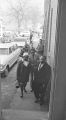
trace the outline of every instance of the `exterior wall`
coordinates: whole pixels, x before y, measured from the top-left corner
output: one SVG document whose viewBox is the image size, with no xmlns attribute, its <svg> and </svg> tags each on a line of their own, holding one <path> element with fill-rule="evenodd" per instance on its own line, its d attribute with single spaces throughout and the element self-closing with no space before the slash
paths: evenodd
<svg viewBox="0 0 66 120">
<path fill-rule="evenodd" d="M 44 32 L 43 30 L 44 33 L 43 38 L 44 36 L 43 40 L 44 38 L 44 55 L 48 56 L 47 55 L 47 50 L 48 44 L 48 40 L 49 28 L 48 30 L 49 26 L 49 22 L 50 12 L 50 1 L 52 0 L 45 0 L 44 9 Z"/>
<path fill-rule="evenodd" d="M 0 120 L 2 120 L 2 112 L 1 101 L 1 77 L 0 79 Z"/>
<path fill-rule="evenodd" d="M 57 25 L 57 16 L 58 4 L 58 0 L 50 0 L 52 1 L 48 0 L 50 1 L 50 7 L 49 20 L 48 33 L 48 37 L 47 42 L 48 40 L 47 45 L 47 50 L 46 54 L 48 63 L 51 65 L 52 69 L 52 73 L 51 86 L 50 99 L 49 112 L 50 117 L 51 119 L 53 109 L 53 105 L 54 93 L 54 81 L 55 83 L 54 78 L 54 74 L 55 60 L 55 51 L 56 47 L 55 49 L 56 39 L 56 33 L 57 27 L 56 29 Z"/>
<path fill-rule="evenodd" d="M 44 14 L 45 12 L 44 17 L 44 40 L 45 42 L 44 55 L 48 56 L 47 57 L 47 59 L 50 65 L 53 67 L 54 63 L 54 57 L 55 43 L 56 29 L 56 24 L 57 16 L 57 12 L 58 0 L 45 0 L 45 5 L 44 9 L 45 7 Z"/>
<path fill-rule="evenodd" d="M 58 6 L 58 0 L 47 0 L 49 1 L 46 0 L 45 3 L 45 14 L 47 13 L 49 15 L 46 15 L 48 17 L 45 17 L 44 28 L 45 26 L 45 37 L 44 35 L 45 41 L 45 46 L 44 53 L 47 57 L 47 60 L 50 65 L 51 65 L 52 69 L 52 75 L 51 86 L 50 99 L 49 112 L 50 118 L 48 119 L 52 120 L 51 119 L 53 108 L 53 104 L 54 90 L 54 81 L 55 83 L 54 78 L 54 74 L 55 60 L 55 50 L 56 36 L 56 29 L 57 25 L 56 27 L 57 19 L 57 12 L 58 8 L 57 10 Z M 45 20 L 48 19 L 50 20 Z"/>
<path fill-rule="evenodd" d="M 53 101 L 53 107 L 52 105 L 53 109 L 52 107 L 51 119 L 49 120 L 66 120 L 66 51 L 65 53 L 66 49 L 66 0 L 59 0 L 59 8 L 58 21 L 57 34 L 56 49 L 55 63 L 54 78 L 54 82 L 55 80 L 54 84 L 54 88 Z"/>
<path fill-rule="evenodd" d="M 47 48 L 47 57 L 48 61 L 52 67 L 54 66 L 54 62 L 55 50 L 55 44 L 56 32 L 56 28 L 57 16 L 57 12 L 58 0 L 51 0 L 50 11 L 49 23 L 48 32 L 49 30 L 48 35 L 48 41 L 47 45 L 48 43 Z"/>
<path fill-rule="evenodd" d="M 49 120 L 66 120 L 66 51 L 65 53 L 66 49 L 66 0 L 51 0 L 51 9 L 49 9 L 53 11 L 52 14 L 52 23 L 51 20 L 51 11 L 50 14 L 50 19 L 49 23 L 50 23 L 48 27 L 49 32 L 48 36 L 47 45 L 46 53 L 47 59 L 49 63 L 52 67 L 52 75 L 51 88 L 50 101 L 49 116 Z M 59 10 L 58 13 L 60 14 L 57 14 L 57 10 Z M 52 27 L 50 26 L 52 25 Z M 51 30 L 50 28 L 51 27 Z"/>
</svg>

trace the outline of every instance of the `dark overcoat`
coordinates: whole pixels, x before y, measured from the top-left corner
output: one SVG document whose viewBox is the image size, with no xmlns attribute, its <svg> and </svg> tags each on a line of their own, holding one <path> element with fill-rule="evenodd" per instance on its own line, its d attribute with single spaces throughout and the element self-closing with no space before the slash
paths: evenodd
<svg viewBox="0 0 66 120">
<path fill-rule="evenodd" d="M 35 75 L 34 80 L 34 87 L 33 85 L 34 89 L 38 89 L 36 88 L 40 89 L 41 86 L 41 89 L 43 85 L 44 89 L 44 92 L 46 90 L 49 80 L 50 82 L 51 74 L 51 68 L 46 62 L 40 70 L 38 70 L 38 67 L 34 72 L 34 77 Z M 43 90 L 43 89 L 42 88 L 42 90 Z"/>
<path fill-rule="evenodd" d="M 50 79 L 51 75 L 51 68 L 45 61 L 45 63 L 41 69 L 39 69 L 38 74 L 38 82 L 41 84 L 45 84 L 46 87 Z"/>
<path fill-rule="evenodd" d="M 23 64 L 22 60 L 21 62 L 19 62 L 17 69 L 17 79 L 19 83 L 22 83 L 30 81 L 29 80 L 29 75 L 31 68 L 30 64 L 29 63 L 27 67 Z"/>
</svg>

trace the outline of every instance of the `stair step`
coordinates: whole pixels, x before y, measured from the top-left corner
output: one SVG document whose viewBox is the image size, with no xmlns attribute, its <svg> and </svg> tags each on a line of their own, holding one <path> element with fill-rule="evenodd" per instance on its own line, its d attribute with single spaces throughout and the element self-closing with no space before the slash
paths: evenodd
<svg viewBox="0 0 66 120">
<path fill-rule="evenodd" d="M 9 109 L 7 110 L 3 110 L 3 116 L 5 120 L 48 120 L 48 112 L 32 111 L 19 110 Z"/>
</svg>

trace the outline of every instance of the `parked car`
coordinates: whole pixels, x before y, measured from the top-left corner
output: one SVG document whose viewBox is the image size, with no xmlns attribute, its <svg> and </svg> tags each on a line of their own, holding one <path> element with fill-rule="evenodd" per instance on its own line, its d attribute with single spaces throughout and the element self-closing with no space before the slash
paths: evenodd
<svg viewBox="0 0 66 120">
<path fill-rule="evenodd" d="M 19 48 L 20 47 L 21 48 L 25 46 L 27 39 L 28 38 L 22 37 L 16 37 L 13 42 L 17 44 Z"/>
<path fill-rule="evenodd" d="M 12 66 L 17 60 L 19 56 L 21 51 L 20 48 L 18 48 L 17 44 L 11 43 L 4 43 L 0 44 L 0 71 L 1 75 L 3 72 L 6 77 L 8 74 L 9 69 L 12 67 Z"/>
<path fill-rule="evenodd" d="M 22 37 L 26 37 L 29 38 L 30 36 L 30 32 L 28 31 L 27 31 L 20 33 L 21 38 Z"/>
</svg>

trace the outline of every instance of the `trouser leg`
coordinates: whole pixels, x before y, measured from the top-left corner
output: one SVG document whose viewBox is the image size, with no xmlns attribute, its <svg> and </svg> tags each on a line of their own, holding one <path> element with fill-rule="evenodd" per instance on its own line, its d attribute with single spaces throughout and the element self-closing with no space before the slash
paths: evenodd
<svg viewBox="0 0 66 120">
<path fill-rule="evenodd" d="M 36 83 L 34 83 L 34 94 L 37 100 L 38 98 L 39 100 L 39 85 Z"/>
<path fill-rule="evenodd" d="M 30 84 L 32 91 L 33 89 L 33 71 L 31 71 L 31 80 Z"/>
<path fill-rule="evenodd" d="M 38 90 L 34 90 L 34 94 L 36 99 L 39 99 L 39 94 Z"/>
<path fill-rule="evenodd" d="M 23 87 L 21 87 L 21 94 L 23 98 Z"/>
<path fill-rule="evenodd" d="M 17 79 L 16 88 L 19 88 L 19 81 Z"/>
<path fill-rule="evenodd" d="M 24 83 L 24 87 L 23 87 L 25 92 L 27 92 L 25 88 L 27 84 L 27 82 Z"/>
<path fill-rule="evenodd" d="M 20 86 L 21 90 L 21 95 L 23 98 L 23 84 L 22 82 Z"/>
<path fill-rule="evenodd" d="M 40 96 L 40 104 L 43 104 L 44 103 L 44 99 L 46 88 L 43 88 L 41 85 Z"/>
<path fill-rule="evenodd" d="M 41 93 L 40 96 L 40 103 L 44 103 L 44 93 Z"/>
</svg>

